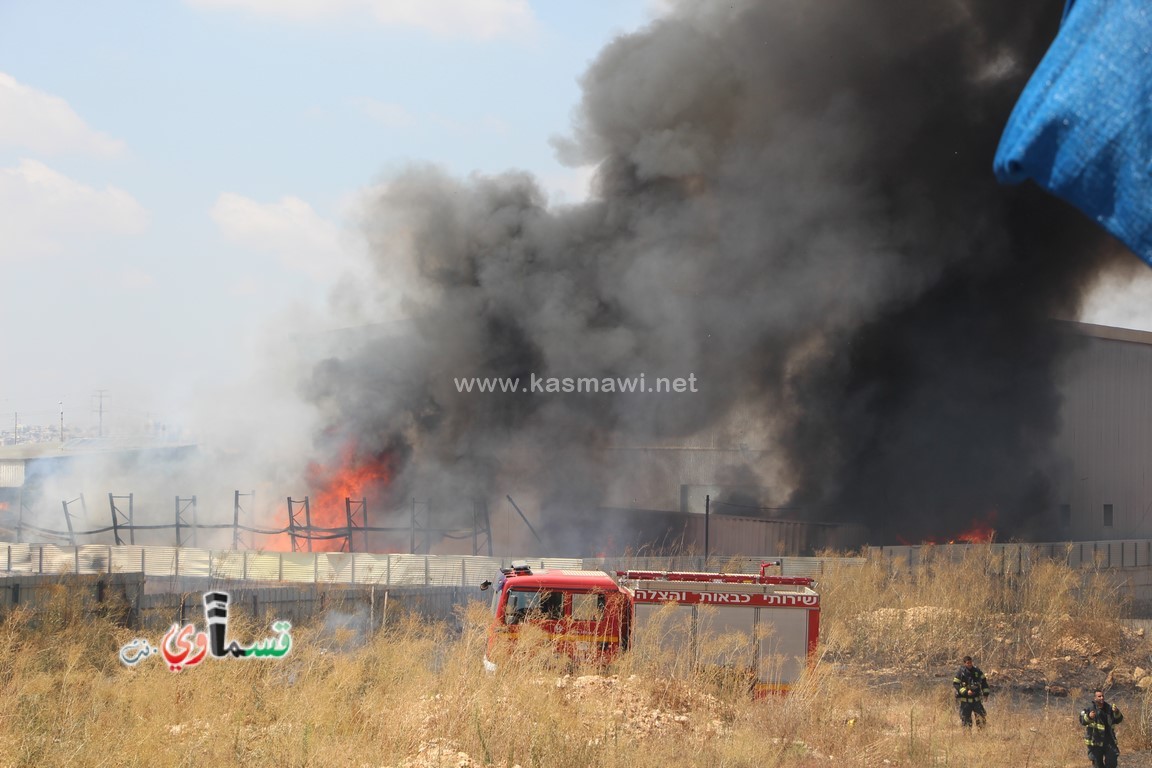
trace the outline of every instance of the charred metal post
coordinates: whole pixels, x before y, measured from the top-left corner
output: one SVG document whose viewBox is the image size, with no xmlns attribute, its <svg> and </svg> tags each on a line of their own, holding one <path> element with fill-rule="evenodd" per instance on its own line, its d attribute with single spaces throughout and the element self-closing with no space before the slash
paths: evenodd
<svg viewBox="0 0 1152 768">
<path fill-rule="evenodd" d="M 506 495 L 506 497 L 538 542 L 543 546 L 543 542 L 525 515 L 514 501 L 510 495 Z"/>
<path fill-rule="evenodd" d="M 82 493 L 78 498 L 68 501 L 62 501 L 63 512 L 69 536 L 70 546 L 76 546 L 74 531 L 72 519 L 72 514 L 70 513 L 69 506 L 79 500 L 86 519 L 86 507 Z"/>
<path fill-rule="evenodd" d="M 114 538 L 115 545 L 119 546 L 123 544 L 119 533 L 118 518 L 113 493 L 108 493 L 111 513 Z"/>
<path fill-rule="evenodd" d="M 287 497 L 288 515 L 288 523 L 291 549 L 294 553 L 296 551 L 295 522 L 293 511 L 293 500 L 291 497 Z"/>
<path fill-rule="evenodd" d="M 366 497 L 360 498 L 360 514 L 361 540 L 361 551 L 365 552 L 369 551 L 368 538 L 368 524 L 367 501 Z M 355 523 L 356 518 L 353 512 L 353 523 Z"/>
<path fill-rule="evenodd" d="M 345 500 L 347 528 L 346 541 L 344 547 L 345 551 L 351 553 L 353 550 L 352 536 L 353 530 L 352 514 L 351 507 L 352 503 L 350 497 L 346 497 Z"/>
<path fill-rule="evenodd" d="M 119 496 L 109 493 L 109 502 L 111 510 L 114 538 L 116 545 L 123 545 L 123 541 L 120 534 L 120 526 L 127 526 L 129 533 L 129 543 L 134 545 L 133 504 L 133 493 L 126 496 Z M 126 514 L 117 507 L 117 499 L 128 499 L 128 510 Z"/>
<path fill-rule="evenodd" d="M 313 533 L 310 515 L 310 499 L 307 495 L 304 500 L 305 526 L 307 534 L 307 549 L 310 554 L 313 550 L 313 546 L 312 539 Z"/>
<path fill-rule="evenodd" d="M 255 492 L 254 490 L 246 494 L 241 494 L 237 489 L 234 494 L 234 513 L 233 536 L 233 542 L 232 546 L 234 550 L 239 550 L 241 541 L 239 531 L 240 527 L 241 497 L 246 496 L 251 497 L 254 507 L 254 498 Z"/>
<path fill-rule="evenodd" d="M 350 497 L 346 497 L 345 501 L 346 507 L 347 529 L 346 551 L 353 552 L 353 537 L 354 531 L 358 528 L 362 530 L 362 549 L 367 552 L 366 530 L 367 524 L 366 497 L 363 497 L 355 502 L 360 512 L 362 521 L 358 527 L 356 523 L 356 513 L 353 509 L 353 501 Z"/>
<path fill-rule="evenodd" d="M 707 570 L 707 566 L 709 557 L 709 548 L 710 544 L 709 537 L 710 531 L 709 527 L 710 519 L 710 495 L 706 495 L 704 537 L 704 570 Z"/>
<path fill-rule="evenodd" d="M 480 555 L 480 536 L 483 535 L 486 540 L 487 554 L 490 558 L 493 554 L 493 548 L 490 521 L 486 500 L 482 498 L 475 498 L 473 504 L 473 555 Z"/>
<path fill-rule="evenodd" d="M 62 501 L 64 516 L 68 533 L 70 547 L 76 545 L 71 516 L 68 509 L 68 501 Z"/>
<path fill-rule="evenodd" d="M 176 547 L 184 547 L 187 543 L 182 539 L 181 532 L 181 528 L 192 528 L 191 537 L 192 546 L 195 546 L 197 542 L 197 533 L 196 496 L 189 498 L 183 499 L 177 496 L 175 499 L 175 516 L 176 538 Z M 192 514 L 192 521 L 191 526 L 183 517 L 183 513 L 187 512 L 190 507 Z"/>
<path fill-rule="evenodd" d="M 291 546 L 291 551 L 296 552 L 301 550 L 297 540 L 300 535 L 296 530 L 300 527 L 297 522 L 295 509 L 297 505 L 307 505 L 307 496 L 303 502 L 296 501 L 290 497 L 287 498 L 288 512 L 288 523 Z"/>
</svg>

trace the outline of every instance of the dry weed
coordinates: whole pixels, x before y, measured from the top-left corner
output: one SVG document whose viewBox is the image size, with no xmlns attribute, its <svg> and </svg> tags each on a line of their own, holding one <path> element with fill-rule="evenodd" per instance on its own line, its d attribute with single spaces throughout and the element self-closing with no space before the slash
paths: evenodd
<svg viewBox="0 0 1152 768">
<path fill-rule="evenodd" d="M 748 696 L 748 679 L 725 662 L 736 655 L 729 638 L 716 638 L 702 650 L 712 663 L 699 667 L 671 649 L 683 617 L 670 608 L 635 648 L 608 668 L 571 664 L 548 653 L 546 638 L 531 635 L 499 654 L 497 674 L 481 671 L 489 617 L 482 605 L 460 612 L 461 633 L 409 618 L 389 621 L 387 629 L 363 637 L 331 622 L 293 628 L 293 651 L 282 660 L 211 660 L 174 674 L 155 658 L 129 669 L 117 661 L 117 648 L 139 634 L 69 603 L 66 589 L 50 606 L 10 612 L 0 623 L 0 764 L 7 766 L 190 766 L 194 765 L 506 768 L 626 768 L 820 766 L 1065 766 L 1085 763 L 1073 699 L 1015 696 L 1004 686 L 989 703 L 990 725 L 975 735 L 960 729 L 951 696 L 950 673 L 962 653 L 977 654 L 986 670 L 1036 662 L 1056 676 L 1075 657 L 1101 678 L 1098 661 L 1135 640 L 1120 627 L 1114 595 L 1099 575 L 1041 563 L 1023 575 L 1007 574 L 992 553 L 975 550 L 959 562 L 936 556 L 909 569 L 879 562 L 823 577 L 823 640 L 817 662 L 788 696 L 755 701 Z M 1152 743 L 1152 698 L 1129 707 L 1122 738 L 1129 749 Z M 236 633 L 256 637 L 269 630 L 237 619 Z"/>
</svg>

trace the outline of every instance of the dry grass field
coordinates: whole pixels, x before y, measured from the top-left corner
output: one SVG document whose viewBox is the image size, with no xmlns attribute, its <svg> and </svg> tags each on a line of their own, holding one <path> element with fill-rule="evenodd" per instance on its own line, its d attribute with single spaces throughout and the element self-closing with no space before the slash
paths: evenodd
<svg viewBox="0 0 1152 768">
<path fill-rule="evenodd" d="M 1144 765 L 1152 742 L 1152 704 L 1138 685 L 1152 667 L 1151 648 L 1141 634 L 1125 627 L 1112 585 L 1102 576 L 1043 562 L 1021 577 L 1002 577 L 992 551 L 977 547 L 960 563 L 932 561 L 909 570 L 876 563 L 826 574 L 820 583 L 824 607 L 820 655 L 806 679 L 789 696 L 751 702 L 741 682 L 708 670 L 693 670 L 657 653 L 632 653 L 608 669 L 567 669 L 528 642 L 493 675 L 480 668 L 487 617 L 479 608 L 463 616 L 463 633 L 399 620 L 369 638 L 348 637 L 320 626 L 293 628 L 293 650 L 284 659 L 211 660 L 174 674 L 156 657 L 129 668 L 118 660 L 118 648 L 140 634 L 119 626 L 114 617 L 88 615 L 71 599 L 65 582 L 50 609 L 10 612 L 0 626 L 0 766 L 387 766 L 415 768 L 485 766 L 536 768 L 670 768 L 674 766 L 1087 766 L 1075 713 L 1099 684 L 1125 708 L 1121 765 Z M 959 657 L 970 652 L 993 682 L 989 727 L 972 734 L 960 729 L 949 685 Z M 237 617 L 229 631 L 246 637 L 269 633 Z"/>
</svg>

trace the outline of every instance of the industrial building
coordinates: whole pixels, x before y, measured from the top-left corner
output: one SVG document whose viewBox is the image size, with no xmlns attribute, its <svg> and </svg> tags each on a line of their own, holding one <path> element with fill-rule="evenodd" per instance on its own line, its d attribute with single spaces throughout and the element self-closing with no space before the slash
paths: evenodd
<svg viewBox="0 0 1152 768">
<path fill-rule="evenodd" d="M 1055 448 L 1060 461 L 1052 478 L 1057 507 L 1058 534 L 1051 538 L 1063 540 L 1108 540 L 1152 537 L 1152 333 L 1072 322 L 1068 327 L 1085 341 L 1067 363 L 1061 430 Z"/>
</svg>

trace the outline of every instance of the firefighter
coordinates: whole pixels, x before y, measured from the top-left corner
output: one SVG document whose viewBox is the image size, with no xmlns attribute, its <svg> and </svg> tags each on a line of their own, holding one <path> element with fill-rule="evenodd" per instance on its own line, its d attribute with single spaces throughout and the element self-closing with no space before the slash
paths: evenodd
<svg viewBox="0 0 1152 768">
<path fill-rule="evenodd" d="M 956 674 L 953 681 L 956 699 L 959 705 L 960 716 L 963 727 L 970 728 L 975 720 L 977 726 L 981 728 L 985 725 L 986 715 L 983 700 L 989 696 L 990 690 L 985 675 L 978 667 L 974 666 L 972 656 L 964 656 L 963 665 Z"/>
<path fill-rule="evenodd" d="M 1091 762 L 1095 768 L 1117 768 L 1119 752 L 1114 726 L 1123 721 L 1123 715 L 1118 707 L 1105 701 L 1103 690 L 1096 689 L 1092 703 L 1080 713 L 1080 722 L 1085 728 L 1085 742 Z"/>
</svg>

